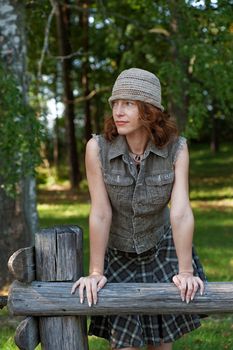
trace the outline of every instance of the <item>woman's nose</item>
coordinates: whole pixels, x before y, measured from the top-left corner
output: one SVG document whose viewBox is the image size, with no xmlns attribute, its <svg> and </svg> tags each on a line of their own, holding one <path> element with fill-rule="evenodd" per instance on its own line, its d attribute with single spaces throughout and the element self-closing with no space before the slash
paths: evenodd
<svg viewBox="0 0 233 350">
<path fill-rule="evenodd" d="M 124 108 L 122 104 L 121 103 L 117 103 L 114 107 L 114 111 L 116 115 L 120 115 L 124 114 Z"/>
</svg>

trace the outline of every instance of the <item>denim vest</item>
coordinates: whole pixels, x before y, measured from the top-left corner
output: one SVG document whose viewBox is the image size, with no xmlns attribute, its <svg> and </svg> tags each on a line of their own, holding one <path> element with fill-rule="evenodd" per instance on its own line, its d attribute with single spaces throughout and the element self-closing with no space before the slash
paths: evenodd
<svg viewBox="0 0 233 350">
<path fill-rule="evenodd" d="M 144 252 L 154 247 L 159 240 L 170 226 L 170 218 L 168 204 L 170 198 L 174 180 L 174 164 L 179 149 L 181 149 L 186 141 L 183 137 L 179 137 L 174 141 L 168 145 L 160 149 L 155 146 L 153 142 L 149 142 L 146 149 L 138 172 L 135 164 L 129 154 L 128 146 L 125 137 L 120 135 L 115 138 L 112 142 L 107 141 L 101 134 L 92 136 L 97 140 L 99 147 L 100 160 L 102 165 L 103 178 L 112 208 L 112 221 L 110 230 L 108 246 L 126 252 L 135 252 L 139 254 Z"/>
</svg>

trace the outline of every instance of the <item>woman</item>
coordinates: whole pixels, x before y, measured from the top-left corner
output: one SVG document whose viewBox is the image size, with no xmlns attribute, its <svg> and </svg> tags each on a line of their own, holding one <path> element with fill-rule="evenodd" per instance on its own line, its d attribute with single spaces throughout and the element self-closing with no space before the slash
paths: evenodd
<svg viewBox="0 0 233 350">
<path fill-rule="evenodd" d="M 189 157 L 185 139 L 177 136 L 177 129 L 175 124 L 165 112 L 161 103 L 161 89 L 159 79 L 153 74 L 142 69 L 132 68 L 122 72 L 116 80 L 109 100 L 113 116 L 105 122 L 105 136 L 95 136 L 88 142 L 86 150 L 86 170 L 91 198 L 90 227 L 90 276 L 80 278 L 73 286 L 72 293 L 79 287 L 80 303 L 84 301 L 84 288 L 90 306 L 97 303 L 97 293 L 108 282 L 174 282 L 179 289 L 182 300 L 188 303 L 193 299 L 198 289 L 203 293 L 204 289 L 204 275 L 198 258 L 192 248 L 194 221 L 188 194 L 188 169 Z M 129 315 L 117 316 L 93 317 L 89 332 L 109 340 L 112 349 L 136 350 L 146 345 L 148 350 L 157 349 L 168 350 L 172 349 L 172 342 L 200 325 L 198 315 Z M 170 212 L 167 206 L 170 201 Z"/>
</svg>

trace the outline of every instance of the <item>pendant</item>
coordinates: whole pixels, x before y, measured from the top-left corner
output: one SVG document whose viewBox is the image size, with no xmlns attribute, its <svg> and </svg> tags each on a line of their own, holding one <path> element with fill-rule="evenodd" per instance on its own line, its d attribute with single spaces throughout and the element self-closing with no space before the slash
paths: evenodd
<svg viewBox="0 0 233 350">
<path fill-rule="evenodd" d="M 140 162 L 141 160 L 141 155 L 135 155 L 134 158 L 136 162 Z"/>
</svg>

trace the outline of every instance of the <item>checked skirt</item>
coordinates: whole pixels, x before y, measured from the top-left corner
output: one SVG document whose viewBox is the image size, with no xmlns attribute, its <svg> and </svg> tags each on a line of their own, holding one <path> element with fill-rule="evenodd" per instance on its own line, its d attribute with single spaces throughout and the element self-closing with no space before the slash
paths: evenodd
<svg viewBox="0 0 233 350">
<path fill-rule="evenodd" d="M 186 333 L 192 331 L 200 326 L 200 317 L 197 315 L 176 315 L 121 315 L 95 316 L 91 317 L 91 322 L 89 330 L 89 335 L 93 335 L 107 339 L 110 342 L 111 348 L 116 349 L 127 347 L 142 347 L 146 345 L 159 345 L 162 341 L 166 343 L 172 342 L 176 340 Z M 116 283 L 121 282 L 128 283 L 138 282 L 145 283 L 172 282 L 172 278 L 178 271 L 178 262 L 174 245 L 171 228 L 170 227 L 154 248 L 141 254 L 123 252 L 116 249 L 108 249 L 105 258 L 105 275 L 110 283 Z M 206 279 L 199 259 L 193 247 L 193 266 L 195 275 L 205 281 Z"/>
</svg>

